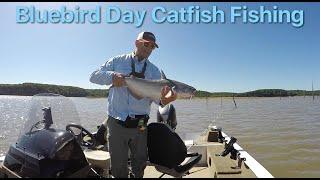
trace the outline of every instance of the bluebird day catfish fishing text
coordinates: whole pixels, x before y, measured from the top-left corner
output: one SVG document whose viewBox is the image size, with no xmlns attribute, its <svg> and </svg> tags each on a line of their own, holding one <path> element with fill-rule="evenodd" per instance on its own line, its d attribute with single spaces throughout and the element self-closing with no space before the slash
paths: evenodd
<svg viewBox="0 0 320 180">
<path fill-rule="evenodd" d="M 58 9 L 40 9 L 34 6 L 16 6 L 16 23 L 21 24 L 35 23 L 40 24 L 45 24 L 49 23 L 56 24 L 82 24 L 86 23 L 97 24 L 103 23 L 108 24 L 122 23 L 127 24 L 132 24 L 137 28 L 142 26 L 147 16 L 149 16 L 153 23 L 160 24 L 164 23 L 175 24 L 189 24 L 193 23 L 216 24 L 224 24 L 229 22 L 231 24 L 267 24 L 289 24 L 297 29 L 304 25 L 304 10 L 290 10 L 282 9 L 277 6 L 259 6 L 255 8 L 250 8 L 247 6 L 243 5 L 241 6 L 230 6 L 228 14 L 226 10 L 219 9 L 216 5 L 208 9 L 203 9 L 199 6 L 190 6 L 177 9 L 171 9 L 161 6 L 154 7 L 151 11 L 144 10 L 122 9 L 116 6 L 108 6 L 106 7 L 96 6 L 92 9 L 83 9 L 79 6 L 75 6 L 73 9 L 62 6 Z"/>
</svg>

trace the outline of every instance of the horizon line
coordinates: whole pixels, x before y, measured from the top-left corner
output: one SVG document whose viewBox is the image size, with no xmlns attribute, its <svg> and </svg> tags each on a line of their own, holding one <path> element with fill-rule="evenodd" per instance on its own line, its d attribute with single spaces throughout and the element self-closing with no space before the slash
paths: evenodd
<svg viewBox="0 0 320 180">
<path fill-rule="evenodd" d="M 202 91 L 212 93 L 244 93 L 253 91 L 270 89 L 274 89 L 290 91 L 294 90 L 307 91 L 319 91 L 320 89 L 316 90 L 315 89 L 311 90 L 299 89 L 290 89 L 274 88 L 257 88 L 259 89 L 245 91 L 243 92 L 238 92 L 222 91 L 210 91 L 197 89 L 197 91 Z M 80 88 L 88 90 L 109 90 L 109 88 L 103 89 L 84 88 L 82 87 L 71 85 L 52 84 L 42 83 L 26 82 L 22 82 L 24 83 L 8 84 L 0 84 L 1 85 L 13 85 L 26 84 L 30 83 L 28 84 L 38 84 L 49 85 L 62 86 L 66 86 Z"/>
</svg>

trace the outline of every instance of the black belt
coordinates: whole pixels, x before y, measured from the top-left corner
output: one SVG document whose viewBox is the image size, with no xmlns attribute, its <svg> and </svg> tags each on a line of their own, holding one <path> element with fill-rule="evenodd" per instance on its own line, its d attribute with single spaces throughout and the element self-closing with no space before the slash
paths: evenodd
<svg viewBox="0 0 320 180">
<path fill-rule="evenodd" d="M 135 117 L 133 118 L 129 116 L 127 117 L 125 121 L 123 121 L 116 119 L 117 123 L 122 126 L 126 128 L 137 128 L 139 125 L 139 121 L 142 120 L 143 120 L 144 125 L 145 127 L 149 119 L 149 116 L 147 115 L 135 115 Z"/>
</svg>

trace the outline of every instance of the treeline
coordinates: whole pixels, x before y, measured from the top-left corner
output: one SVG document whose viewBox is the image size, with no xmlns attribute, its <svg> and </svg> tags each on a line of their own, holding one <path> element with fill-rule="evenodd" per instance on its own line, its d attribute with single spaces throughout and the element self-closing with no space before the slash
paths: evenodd
<svg viewBox="0 0 320 180">
<path fill-rule="evenodd" d="M 45 84 L 31 83 L 24 83 L 22 84 L 0 84 L 0 95 L 13 95 L 32 96 L 36 94 L 43 93 L 53 93 L 62 95 L 68 97 L 107 97 L 108 93 L 108 89 L 85 89 L 77 87 Z M 320 96 L 320 90 L 315 91 L 295 90 L 271 89 L 261 89 L 259 90 L 251 91 L 243 93 L 223 92 L 213 92 L 215 93 L 204 91 L 200 91 L 202 90 L 197 91 L 195 97 L 234 97 L 232 96 L 239 97 L 277 97 L 300 96 Z"/>
<path fill-rule="evenodd" d="M 96 89 L 86 89 L 87 93 L 88 93 L 87 97 L 107 97 L 108 95 L 108 90 Z"/>
<path fill-rule="evenodd" d="M 108 90 L 96 89 L 85 89 L 77 87 L 69 86 L 54 85 L 46 84 L 28 83 L 24 83 L 22 84 L 0 84 L 0 95 L 11 95 L 32 96 L 41 93 L 53 93 L 62 95 L 68 97 L 106 97 L 108 93 Z"/>
<path fill-rule="evenodd" d="M 197 91 L 195 97 L 232 97 L 234 93 L 228 92 L 217 92 L 213 93 L 205 91 Z"/>
<path fill-rule="evenodd" d="M 239 97 L 279 97 L 298 96 L 320 96 L 320 90 L 315 91 L 295 90 L 272 89 L 271 89 L 261 89 L 259 90 L 251 91 L 243 93 L 223 92 L 217 92 L 213 93 L 205 91 L 197 91 L 196 96 L 197 97 L 234 97 L 232 96 Z"/>
</svg>

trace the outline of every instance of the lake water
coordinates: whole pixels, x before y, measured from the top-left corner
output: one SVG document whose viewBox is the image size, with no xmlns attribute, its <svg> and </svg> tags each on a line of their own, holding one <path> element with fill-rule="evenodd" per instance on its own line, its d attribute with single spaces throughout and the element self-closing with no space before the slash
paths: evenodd
<svg viewBox="0 0 320 180">
<path fill-rule="evenodd" d="M 173 103 L 176 109 L 178 123 L 176 131 L 183 137 L 194 137 L 202 132 L 211 123 L 220 126 L 230 136 L 236 137 L 240 146 L 241 146 L 247 151 L 275 177 L 320 177 L 320 98 L 316 96 L 314 101 L 311 97 L 292 97 L 278 98 L 236 98 L 237 109 L 235 107 L 232 99 L 228 98 L 223 98 L 182 100 L 178 100 Z M 19 96 L 0 96 L 0 155 L 6 153 L 10 144 L 16 141 L 21 129 L 24 125 L 26 112 L 30 103 L 31 97 Z M 95 131 L 97 125 L 100 125 L 106 116 L 106 98 L 90 99 L 92 98 L 70 98 L 76 106 L 82 125 L 90 131 Z M 153 104 L 152 107 L 149 122 L 155 122 L 157 106 Z"/>
</svg>

